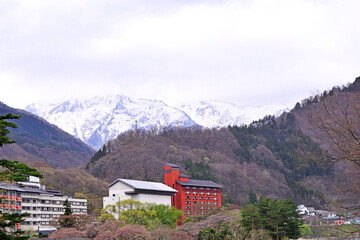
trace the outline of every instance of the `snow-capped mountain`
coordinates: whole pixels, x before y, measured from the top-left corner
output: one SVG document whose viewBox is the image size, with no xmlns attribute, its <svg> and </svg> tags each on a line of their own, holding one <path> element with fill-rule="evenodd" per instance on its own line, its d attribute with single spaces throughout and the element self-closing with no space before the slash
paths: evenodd
<svg viewBox="0 0 360 240">
<path fill-rule="evenodd" d="M 200 101 L 202 102 L 193 103 L 189 105 L 184 105 L 178 108 L 187 114 L 193 120 L 198 124 L 202 126 L 209 127 L 220 127 L 247 124 L 251 123 L 252 121 L 260 119 L 267 115 L 274 115 L 278 116 L 285 111 L 290 111 L 285 105 L 272 105 L 253 107 L 245 106 L 241 107 L 231 103 L 222 102 L 218 101 Z"/>
<path fill-rule="evenodd" d="M 32 104 L 26 107 L 26 110 L 42 117 L 48 121 L 58 126 L 67 132 L 80 139 L 95 149 L 99 149 L 107 140 L 114 138 L 121 133 L 136 127 L 147 129 L 153 126 L 190 126 L 196 124 L 190 117 L 181 110 L 168 106 L 162 101 L 139 99 L 134 99 L 124 96 L 115 95 L 117 96 L 100 97 L 96 97 L 86 100 L 70 100 L 55 106 L 48 105 Z"/>
<path fill-rule="evenodd" d="M 196 125 L 200 125 L 206 127 L 221 127 L 231 125 L 238 125 L 260 119 L 266 115 L 280 113 L 287 110 L 285 106 L 246 107 L 240 107 L 230 103 L 213 101 L 196 103 L 189 105 L 185 105 L 177 108 L 166 105 L 164 102 L 156 100 L 137 99 L 119 95 L 102 97 L 98 96 L 87 100 L 69 100 L 59 104 L 32 104 L 27 106 L 25 110 L 33 113 L 56 125 L 65 131 L 80 139 L 95 149 L 99 149 L 105 142 L 128 130 L 136 128 L 148 129 L 153 127 L 166 126 L 179 126 L 184 127 Z"/>
</svg>

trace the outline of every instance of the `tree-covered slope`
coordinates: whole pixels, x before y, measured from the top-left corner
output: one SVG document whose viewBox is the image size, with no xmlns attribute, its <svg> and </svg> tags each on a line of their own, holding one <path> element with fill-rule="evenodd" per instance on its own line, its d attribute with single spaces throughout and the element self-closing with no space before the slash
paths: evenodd
<svg viewBox="0 0 360 240">
<path fill-rule="evenodd" d="M 26 163 L 39 161 L 44 162 L 50 166 L 56 168 L 68 168 L 80 166 L 86 163 L 94 152 L 95 151 L 79 140 L 55 126 L 32 114 L 22 110 L 12 108 L 0 102 L 0 115 L 10 113 L 23 116 L 18 120 L 14 120 L 18 126 L 18 128 L 12 130 L 10 137 L 16 141 L 16 143 L 2 148 L 0 150 L 0 154 L 1 158 L 6 158 L 12 160 L 18 160 Z"/>
<path fill-rule="evenodd" d="M 317 145 L 308 137 L 302 134 L 300 130 L 295 129 L 290 116 L 279 123 L 272 117 L 267 118 L 248 126 L 224 128 L 220 129 L 203 129 L 194 127 L 179 129 L 165 129 L 159 134 L 137 130 L 128 132 L 111 141 L 101 150 L 92 157 L 86 168 L 92 175 L 110 182 L 118 177 L 145 180 L 163 181 L 163 171 L 165 163 L 170 162 L 179 165 L 182 172 L 194 178 L 213 180 L 223 185 L 224 196 L 222 200 L 239 204 L 246 204 L 261 197 L 284 198 L 291 198 L 300 202 L 318 206 L 324 202 L 324 195 L 317 189 L 311 188 L 306 182 L 314 176 L 324 180 L 330 173 L 321 166 L 309 160 L 318 149 Z M 317 180 L 315 184 L 323 188 L 323 181 Z"/>
</svg>

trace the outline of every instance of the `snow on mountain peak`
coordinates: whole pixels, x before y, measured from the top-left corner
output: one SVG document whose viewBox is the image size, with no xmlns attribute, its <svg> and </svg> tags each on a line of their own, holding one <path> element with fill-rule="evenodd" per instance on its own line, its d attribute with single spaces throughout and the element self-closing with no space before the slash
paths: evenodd
<svg viewBox="0 0 360 240">
<path fill-rule="evenodd" d="M 157 100 L 137 99 L 121 95 L 112 95 L 108 96 L 98 96 L 88 99 L 71 99 L 59 104 L 42 104 L 34 103 L 27 106 L 25 110 L 33 113 L 60 127 L 65 131 L 80 139 L 95 149 L 99 149 L 105 142 L 128 130 L 136 128 L 147 129 L 152 127 L 167 126 L 180 126 L 184 127 L 196 125 L 200 125 L 206 127 L 225 127 L 231 125 L 239 125 L 252 122 L 270 114 L 280 114 L 288 108 L 284 106 L 244 107 L 240 107 L 230 103 L 215 101 L 204 101 L 182 106 L 178 108 L 169 106 L 162 101 Z"/>
</svg>

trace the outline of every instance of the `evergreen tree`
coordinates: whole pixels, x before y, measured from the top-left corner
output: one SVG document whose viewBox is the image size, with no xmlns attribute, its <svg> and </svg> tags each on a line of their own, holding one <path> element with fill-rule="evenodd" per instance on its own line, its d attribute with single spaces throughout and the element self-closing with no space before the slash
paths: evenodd
<svg viewBox="0 0 360 240">
<path fill-rule="evenodd" d="M 26 164 L 16 161 L 12 161 L 5 159 L 0 159 L 0 166 L 2 170 L 0 174 L 0 181 L 3 182 L 14 183 L 17 181 L 25 181 L 28 175 L 42 177 L 42 176 L 36 169 L 28 167 Z M 20 224 L 24 221 L 23 217 L 28 216 L 28 213 L 2 213 L 2 210 L 0 209 L 1 213 L 0 220 L 0 239 L 5 240 L 21 240 L 30 238 L 22 235 L 25 232 L 18 230 L 14 230 L 16 226 Z M 5 144 L 10 144 L 16 141 L 12 140 L 7 136 L 10 132 L 7 127 L 15 128 L 18 126 L 14 123 L 6 120 L 18 119 L 22 116 L 17 115 L 13 115 L 11 113 L 4 115 L 0 115 L 0 148 Z M 0 197 L 0 203 L 3 201 Z"/>
<path fill-rule="evenodd" d="M 249 231 L 253 232 L 257 229 L 262 228 L 266 230 L 270 235 L 274 239 L 279 240 L 287 238 L 296 239 L 301 236 L 301 230 L 302 222 L 298 213 L 296 210 L 297 208 L 293 201 L 288 199 L 280 200 L 263 199 L 258 203 L 249 205 L 241 211 L 242 217 L 241 224 Z"/>
<path fill-rule="evenodd" d="M 69 201 L 68 200 L 67 198 L 64 202 L 63 207 L 64 205 L 65 211 L 63 215 L 67 216 L 72 215 L 71 206 Z"/>
</svg>

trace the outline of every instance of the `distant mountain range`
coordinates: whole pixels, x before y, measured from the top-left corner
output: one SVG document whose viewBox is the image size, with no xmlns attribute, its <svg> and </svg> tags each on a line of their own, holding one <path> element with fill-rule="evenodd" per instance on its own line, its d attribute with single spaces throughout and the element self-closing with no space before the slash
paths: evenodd
<svg viewBox="0 0 360 240">
<path fill-rule="evenodd" d="M 156 129 L 160 127 L 185 127 L 197 125 L 205 127 L 222 127 L 232 125 L 239 125 L 252 122 L 269 114 L 279 116 L 282 112 L 290 110 L 285 106 L 281 105 L 277 105 L 257 107 L 240 107 L 230 103 L 214 101 L 203 101 L 179 107 L 172 107 L 161 101 L 144 99 L 137 99 L 119 95 L 102 97 L 98 96 L 90 99 L 82 100 L 72 99 L 59 104 L 49 104 L 47 105 L 35 103 L 27 106 L 25 110 L 33 113 L 56 125 L 65 131 L 80 139 L 96 150 L 100 148 L 107 141 L 114 138 L 120 134 L 129 130 L 137 128 L 142 129 Z"/>
</svg>

